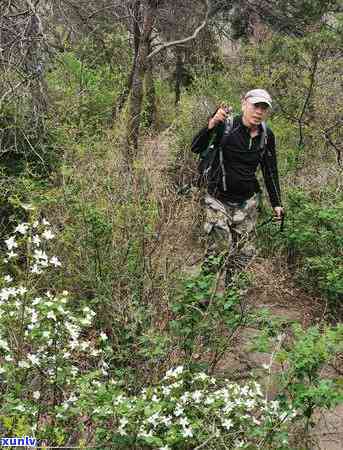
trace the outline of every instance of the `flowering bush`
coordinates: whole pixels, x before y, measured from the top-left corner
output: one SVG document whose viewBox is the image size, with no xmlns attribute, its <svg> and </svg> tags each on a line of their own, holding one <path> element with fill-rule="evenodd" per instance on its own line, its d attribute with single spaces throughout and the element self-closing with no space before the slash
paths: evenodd
<svg viewBox="0 0 343 450">
<path fill-rule="evenodd" d="M 0 262 L 4 273 L 0 278 L 0 372 L 1 392 L 0 420 L 7 430 L 20 429 L 22 434 L 31 433 L 44 444 L 56 444 L 83 443 L 129 449 L 152 448 L 167 450 L 202 448 L 225 449 L 289 449 L 288 438 L 291 422 L 305 414 L 297 396 L 289 395 L 293 403 L 286 401 L 285 389 L 279 400 L 268 400 L 258 383 L 251 381 L 243 385 L 225 380 L 220 381 L 202 372 L 193 372 L 181 366 L 168 370 L 162 380 L 137 392 L 128 391 L 124 380 L 111 378 L 111 373 L 115 368 L 109 366 L 113 353 L 105 333 L 96 334 L 93 325 L 95 314 L 83 301 L 74 302 L 66 291 L 58 292 L 53 289 L 48 274 L 62 268 L 62 262 L 50 252 L 55 235 L 48 221 L 42 220 L 18 225 L 12 235 L 5 239 L 5 256 Z M 297 346 L 296 353 L 303 363 L 304 353 Z"/>
<path fill-rule="evenodd" d="M 15 415 L 26 418 L 28 425 L 37 432 L 44 416 L 45 425 L 63 417 L 63 411 L 67 410 L 77 398 L 73 391 L 77 380 L 85 373 L 92 373 L 92 379 L 107 377 L 107 365 L 104 359 L 105 353 L 111 351 L 106 342 L 107 336 L 103 333 L 98 337 L 89 338 L 88 330 L 93 321 L 95 313 L 87 306 L 80 303 L 75 306 L 66 291 L 59 293 L 42 289 L 43 275 L 48 269 L 55 270 L 62 266 L 57 256 L 49 254 L 50 243 L 55 237 L 48 221 L 44 219 L 31 223 L 22 223 L 17 226 L 13 234 L 5 240 L 6 254 L 3 260 L 4 274 L 0 279 L 0 376 L 2 387 L 2 401 L 1 414 L 7 417 Z"/>
<path fill-rule="evenodd" d="M 126 395 L 116 383 L 103 384 L 96 387 L 92 384 L 81 393 L 77 405 L 82 414 L 91 418 L 96 432 L 96 443 L 106 442 L 125 448 L 137 448 L 133 445 L 143 445 L 162 450 L 175 449 L 191 449 L 198 445 L 204 444 L 204 448 L 244 448 L 254 449 L 260 448 L 287 449 L 287 431 L 290 421 L 297 415 L 288 404 L 281 404 L 277 401 L 268 401 L 264 396 L 258 383 L 252 382 L 242 386 L 236 383 L 231 383 L 226 380 L 219 384 L 217 380 L 202 372 L 193 373 L 180 366 L 168 371 L 162 381 L 154 387 L 145 388 L 137 395 Z"/>
</svg>

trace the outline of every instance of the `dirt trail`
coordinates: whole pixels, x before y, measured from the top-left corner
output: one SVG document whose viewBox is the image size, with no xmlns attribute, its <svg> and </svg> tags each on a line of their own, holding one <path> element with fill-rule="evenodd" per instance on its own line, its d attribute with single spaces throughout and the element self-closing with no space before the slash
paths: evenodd
<svg viewBox="0 0 343 450">
<path fill-rule="evenodd" d="M 253 283 L 247 294 L 247 303 L 257 310 L 267 308 L 273 317 L 279 317 L 290 323 L 296 321 L 305 327 L 324 321 L 325 307 L 322 300 L 311 297 L 295 285 L 291 275 L 278 259 L 270 260 L 257 257 L 249 268 L 253 275 Z M 170 248 L 180 270 L 190 273 L 197 272 L 202 252 L 199 241 L 194 239 L 192 235 L 194 228 L 194 210 L 197 206 L 193 195 L 178 200 L 178 206 L 175 210 L 175 220 L 172 233 L 167 237 L 171 240 Z M 167 172 L 167 168 L 171 158 L 170 151 L 171 133 L 168 129 L 157 136 L 146 140 L 144 150 L 144 166 L 147 170 L 153 193 L 160 197 L 164 198 L 166 186 L 170 183 Z M 250 343 L 257 331 L 253 329 L 245 328 L 237 337 L 236 345 L 237 351 L 227 353 L 223 359 L 219 368 L 221 372 L 230 374 L 239 378 L 253 369 L 260 368 L 264 364 L 269 364 L 272 355 L 268 353 L 260 353 L 249 351 Z M 343 450 L 343 404 L 333 410 L 320 412 L 317 417 L 317 424 L 313 430 L 312 435 L 317 444 L 313 449 L 324 450 Z M 328 368 L 328 375 L 337 376 L 332 368 Z M 276 372 L 282 369 L 275 363 L 272 370 Z"/>
</svg>

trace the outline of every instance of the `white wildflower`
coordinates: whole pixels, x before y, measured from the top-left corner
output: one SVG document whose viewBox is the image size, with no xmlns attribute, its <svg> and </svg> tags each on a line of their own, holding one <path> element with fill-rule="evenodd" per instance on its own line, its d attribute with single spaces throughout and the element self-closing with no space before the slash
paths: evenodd
<svg viewBox="0 0 343 450">
<path fill-rule="evenodd" d="M 34 235 L 32 240 L 35 245 L 38 246 L 40 245 L 41 241 L 41 240 L 38 235 Z"/>
<path fill-rule="evenodd" d="M 120 425 L 121 427 L 125 427 L 129 422 L 127 418 L 125 417 L 124 417 L 120 419 Z"/>
<path fill-rule="evenodd" d="M 199 372 L 201 373 L 197 373 L 194 377 L 195 380 L 199 380 L 204 381 L 209 378 L 208 375 L 203 372 Z"/>
<path fill-rule="evenodd" d="M 7 342 L 3 339 L 0 339 L 0 347 L 4 349 L 9 351 L 9 347 Z"/>
<path fill-rule="evenodd" d="M 50 231 L 52 230 L 48 229 L 46 230 L 42 233 L 42 237 L 47 240 L 50 240 L 54 238 L 56 236 Z"/>
<path fill-rule="evenodd" d="M 153 426 L 154 427 L 156 427 L 158 425 L 159 421 L 159 413 L 157 412 L 155 413 L 147 419 L 147 422 Z"/>
<path fill-rule="evenodd" d="M 8 259 L 14 258 L 14 257 L 18 256 L 18 254 L 12 251 L 11 251 L 7 253 Z"/>
<path fill-rule="evenodd" d="M 208 405 L 210 405 L 214 403 L 214 398 L 210 396 L 208 396 L 205 400 L 205 404 Z"/>
<path fill-rule="evenodd" d="M 43 251 L 39 249 L 35 249 L 34 252 L 33 256 L 41 265 L 42 261 L 41 260 L 47 261 L 48 259 L 48 258 L 47 254 Z"/>
<path fill-rule="evenodd" d="M 187 417 L 181 417 L 179 420 L 179 424 L 183 427 L 185 427 L 189 425 L 189 421 L 188 421 Z"/>
<path fill-rule="evenodd" d="M 228 430 L 230 430 L 231 429 L 233 425 L 233 421 L 230 419 L 224 419 L 222 422 L 222 426 Z"/>
<path fill-rule="evenodd" d="M 170 416 L 162 416 L 160 420 L 160 422 L 164 424 L 167 428 L 168 427 L 170 426 L 172 421 L 172 417 Z"/>
<path fill-rule="evenodd" d="M 26 288 L 22 286 L 21 286 L 17 289 L 17 293 L 22 296 L 23 295 L 27 292 L 27 288 Z"/>
<path fill-rule="evenodd" d="M 8 299 L 11 295 L 11 293 L 9 289 L 7 288 L 3 288 L 2 290 L 1 288 L 0 295 L 0 299 L 4 301 L 8 300 Z"/>
<path fill-rule="evenodd" d="M 256 405 L 256 403 L 254 399 L 249 399 L 245 402 L 247 407 L 247 408 L 251 409 L 255 407 L 254 406 Z"/>
<path fill-rule="evenodd" d="M 40 274 L 42 273 L 42 270 L 37 266 L 39 265 L 35 264 L 30 268 L 30 271 L 31 273 Z"/>
<path fill-rule="evenodd" d="M 255 390 L 256 394 L 261 397 L 263 397 L 263 392 L 262 394 L 261 386 L 256 382 L 254 382 Z"/>
<path fill-rule="evenodd" d="M 41 297 L 35 297 L 32 302 L 33 307 L 34 306 L 38 305 L 38 303 L 40 303 L 42 299 Z"/>
<path fill-rule="evenodd" d="M 21 368 L 29 368 L 30 366 L 30 364 L 26 361 L 22 360 L 18 362 L 18 367 Z"/>
<path fill-rule="evenodd" d="M 76 366 L 72 366 L 71 370 L 71 374 L 74 376 L 75 376 L 77 375 L 79 370 Z M 69 355 L 70 357 L 70 354 Z"/>
<path fill-rule="evenodd" d="M 177 406 L 174 412 L 174 415 L 177 417 L 181 416 L 184 412 L 184 409 L 178 405 Z"/>
<path fill-rule="evenodd" d="M 38 359 L 37 355 L 31 354 L 29 353 L 27 356 L 27 357 L 33 365 L 34 364 L 38 364 L 39 362 L 39 357 Z"/>
<path fill-rule="evenodd" d="M 223 407 L 223 411 L 224 413 L 228 413 L 230 412 L 234 409 L 235 405 L 235 403 L 231 401 L 228 401 L 225 405 L 224 409 Z"/>
<path fill-rule="evenodd" d="M 21 223 L 23 224 L 19 224 L 14 231 L 14 232 L 18 232 L 23 235 L 25 235 L 26 234 L 29 227 L 30 226 L 26 223 Z"/>
<path fill-rule="evenodd" d="M 50 264 L 51 264 L 55 267 L 60 267 L 62 265 L 58 258 L 55 256 L 53 256 L 50 260 Z"/>
<path fill-rule="evenodd" d="M 11 236 L 10 238 L 4 241 L 6 245 L 8 250 L 11 251 L 13 249 L 18 247 L 18 245 L 15 240 L 14 236 Z"/>
<path fill-rule="evenodd" d="M 38 400 L 40 397 L 41 396 L 40 391 L 34 391 L 33 394 L 33 398 L 36 400 Z"/>
<path fill-rule="evenodd" d="M 163 394 L 166 396 L 168 396 L 170 394 L 171 390 L 172 389 L 168 386 L 163 386 L 162 389 Z"/>
<path fill-rule="evenodd" d="M 5 274 L 4 279 L 7 283 L 11 283 L 9 282 L 13 281 L 13 279 L 10 275 L 6 275 Z"/>
<path fill-rule="evenodd" d="M 105 333 L 100 333 L 100 339 L 103 341 L 107 341 L 108 338 Z"/>
<path fill-rule="evenodd" d="M 47 221 L 44 217 L 42 220 L 42 224 L 45 226 L 49 226 L 50 225 L 49 221 Z"/>
<path fill-rule="evenodd" d="M 187 438 L 188 437 L 192 437 L 193 435 L 193 433 L 191 427 L 187 428 L 184 428 L 182 431 L 182 433 L 183 437 Z"/>
<path fill-rule="evenodd" d="M 57 320 L 55 315 L 53 311 L 49 311 L 47 315 L 48 320 L 49 319 L 53 319 L 55 321 Z"/>
<path fill-rule="evenodd" d="M 202 399 L 203 395 L 201 391 L 198 390 L 196 391 L 192 394 L 192 397 L 195 402 L 196 403 L 200 403 L 201 399 Z"/>
<path fill-rule="evenodd" d="M 66 400 L 70 403 L 74 403 L 77 399 L 78 398 L 74 395 L 76 394 L 71 394 L 68 400 Z"/>
<path fill-rule="evenodd" d="M 247 396 L 249 393 L 249 387 L 247 386 L 243 386 L 240 391 L 241 395 L 243 396 Z"/>
<path fill-rule="evenodd" d="M 179 366 L 174 369 L 171 369 L 166 372 L 165 379 L 172 378 L 174 377 L 175 378 L 183 372 L 183 366 Z"/>
</svg>

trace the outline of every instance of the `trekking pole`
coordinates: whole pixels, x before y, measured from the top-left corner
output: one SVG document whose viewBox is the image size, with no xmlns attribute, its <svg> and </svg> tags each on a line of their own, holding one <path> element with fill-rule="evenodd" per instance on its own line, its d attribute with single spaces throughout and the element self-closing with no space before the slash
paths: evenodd
<svg viewBox="0 0 343 450">
<path fill-rule="evenodd" d="M 256 225 L 256 229 L 258 229 L 266 225 L 271 222 L 275 221 L 275 216 L 272 216 L 270 217 L 257 226 Z M 280 220 L 280 227 L 279 231 L 283 233 L 284 227 L 285 213 L 283 213 Z"/>
<path fill-rule="evenodd" d="M 266 225 L 274 220 L 274 217 L 273 216 L 267 219 L 257 226 L 256 225 L 256 229 L 258 229 Z"/>
<path fill-rule="evenodd" d="M 285 213 L 284 211 L 281 217 L 280 230 L 278 231 L 283 232 L 284 230 L 284 225 L 285 217 Z"/>
</svg>

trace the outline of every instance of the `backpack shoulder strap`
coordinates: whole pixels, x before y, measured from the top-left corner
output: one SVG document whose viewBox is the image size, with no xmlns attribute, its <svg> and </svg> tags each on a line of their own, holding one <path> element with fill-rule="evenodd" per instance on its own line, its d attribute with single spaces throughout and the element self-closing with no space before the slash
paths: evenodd
<svg viewBox="0 0 343 450">
<path fill-rule="evenodd" d="M 223 148 L 221 144 L 222 143 L 222 139 L 229 135 L 232 132 L 233 128 L 233 117 L 231 114 L 226 120 L 224 124 L 224 131 L 221 138 L 220 142 L 219 153 L 219 160 L 221 168 L 222 174 L 222 178 L 223 190 L 227 192 L 226 176 L 226 172 L 224 162 L 223 152 Z"/>
<path fill-rule="evenodd" d="M 267 127 L 265 122 L 264 121 L 260 124 L 262 125 L 262 130 L 263 130 L 261 134 L 260 145 L 260 150 L 262 151 L 265 147 L 267 143 L 268 134 L 267 133 Z"/>
<path fill-rule="evenodd" d="M 261 124 L 262 127 L 262 131 L 260 141 L 260 146 L 259 144 L 260 150 L 260 159 L 261 161 L 263 157 L 266 149 L 268 137 L 267 126 L 265 122 L 263 121 Z"/>
</svg>

